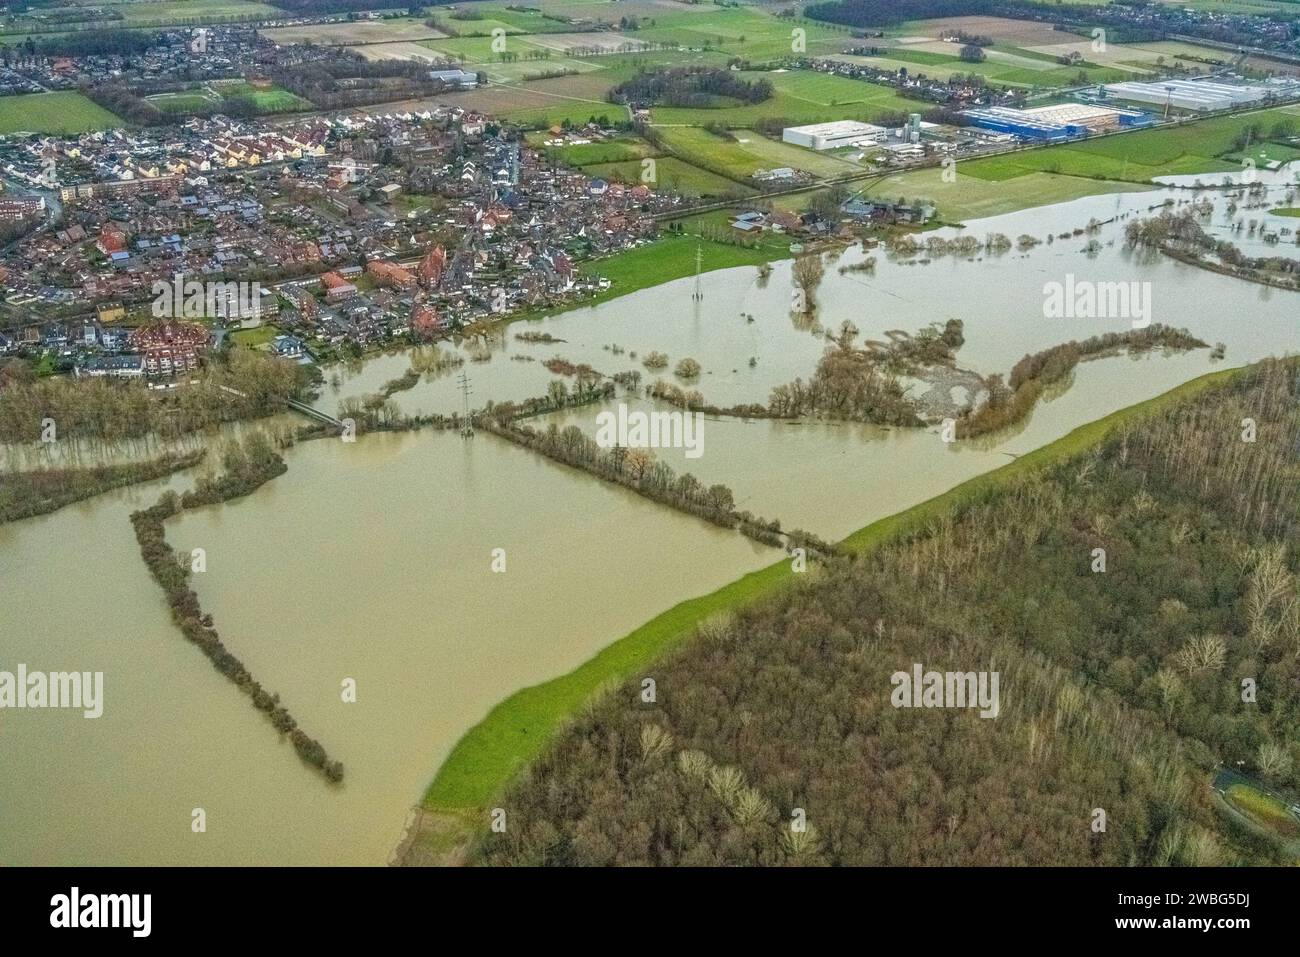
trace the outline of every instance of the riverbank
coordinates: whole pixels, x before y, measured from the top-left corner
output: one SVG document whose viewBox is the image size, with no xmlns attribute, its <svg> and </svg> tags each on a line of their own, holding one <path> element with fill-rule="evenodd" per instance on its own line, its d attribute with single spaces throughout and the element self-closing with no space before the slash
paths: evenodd
<svg viewBox="0 0 1300 957">
<path fill-rule="evenodd" d="M 422 809 L 399 850 L 400 864 L 458 864 L 465 845 L 482 826 L 491 801 L 539 754 L 567 720 L 605 689 L 627 679 L 639 668 L 688 640 L 700 622 L 772 596 L 796 579 L 789 560 L 782 560 L 706 595 L 680 603 L 614 643 L 572 672 L 519 691 L 500 703 L 458 741 L 426 792 Z M 844 551 L 860 553 L 912 530 L 1031 471 L 1070 457 L 1099 443 L 1116 427 L 1190 398 L 1243 372 L 1240 368 L 1209 373 L 1165 393 L 1080 427 L 1059 439 L 903 512 L 881 519 L 849 535 L 839 545 Z"/>
</svg>

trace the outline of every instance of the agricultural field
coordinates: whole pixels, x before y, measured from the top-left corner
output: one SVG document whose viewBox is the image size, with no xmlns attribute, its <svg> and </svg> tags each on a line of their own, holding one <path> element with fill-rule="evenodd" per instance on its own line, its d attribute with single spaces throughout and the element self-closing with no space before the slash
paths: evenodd
<svg viewBox="0 0 1300 957">
<path fill-rule="evenodd" d="M 186 23 L 207 18 L 215 19 L 260 18 L 273 19 L 283 17 L 285 12 L 268 4 L 241 0 L 148 0 L 148 2 L 129 2 L 113 4 L 111 8 L 116 12 L 120 12 L 127 25 L 150 25 L 164 23 Z"/>
<path fill-rule="evenodd" d="M 1112 82 L 1140 77 L 1168 63 L 1182 62 L 1190 66 L 1204 66 L 1223 61 L 1223 53 L 1212 48 L 1184 42 L 1110 43 L 1103 50 L 1094 49 L 1091 39 L 1056 31 L 1046 24 L 995 17 L 959 17 L 906 23 L 884 39 L 870 43 L 882 47 L 880 58 L 870 58 L 879 66 L 895 70 L 901 65 L 942 80 L 956 73 L 977 73 L 991 82 L 1014 86 L 1047 87 L 1071 85 L 1078 79 L 1081 67 L 1089 83 Z M 985 48 L 986 61 L 973 64 L 964 63 L 957 55 L 957 45 L 940 39 L 945 32 L 958 30 L 993 38 L 994 46 Z M 1075 53 L 1084 59 L 1080 66 L 1063 65 L 1058 58 Z"/>
<path fill-rule="evenodd" d="M 880 56 L 843 55 L 832 58 L 891 70 L 906 68 L 910 72 L 944 81 L 957 74 L 978 74 L 993 84 L 1031 88 L 1036 87 L 1063 87 L 1078 84 L 1082 75 L 1088 83 L 1116 82 L 1128 79 L 1139 79 L 1149 75 L 1149 70 L 1131 66 L 1065 66 L 1058 63 L 1010 54 L 996 57 L 997 50 L 988 51 L 988 59 L 980 63 L 968 63 L 955 56 L 950 56 L 902 47 L 892 47 Z"/>
<path fill-rule="evenodd" d="M 1257 125 L 1266 131 L 1279 122 L 1291 122 L 1300 128 L 1300 109 L 1280 108 L 1267 111 L 1201 121 L 1172 128 L 1142 131 L 967 162 L 960 167 L 965 175 L 992 181 L 1016 179 L 1032 172 L 1048 172 L 1080 177 L 1147 183 L 1157 176 L 1180 174 L 1206 174 L 1240 170 L 1241 162 L 1229 159 L 1236 137 L 1249 126 Z"/>
<path fill-rule="evenodd" d="M 288 44 L 309 42 L 319 45 L 349 45 L 394 43 L 439 38 L 446 35 L 436 29 L 426 26 L 422 18 L 402 18 L 355 22 L 311 24 L 272 28 L 259 31 L 266 38 L 278 44 Z"/>
<path fill-rule="evenodd" d="M 54 92 L 0 97 L 0 134 L 23 132 L 62 134 L 72 134 L 124 126 L 124 121 L 79 93 L 71 91 Z"/>
</svg>

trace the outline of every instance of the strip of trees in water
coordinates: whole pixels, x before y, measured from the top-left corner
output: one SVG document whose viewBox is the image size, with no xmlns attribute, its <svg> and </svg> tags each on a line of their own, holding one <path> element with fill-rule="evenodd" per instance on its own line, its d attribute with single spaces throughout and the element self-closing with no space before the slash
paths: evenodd
<svg viewBox="0 0 1300 957">
<path fill-rule="evenodd" d="M 242 444 L 230 443 L 222 454 L 222 472 L 201 477 L 193 490 L 182 495 L 167 491 L 154 506 L 132 513 L 131 520 L 143 560 L 166 595 L 173 620 L 187 640 L 198 646 L 216 669 L 247 695 L 255 708 L 265 714 L 279 732 L 288 736 L 298 756 L 334 783 L 342 781 L 345 772 L 342 763 L 331 759 L 323 746 L 300 728 L 277 694 L 267 691 L 222 641 L 210 615 L 203 612 L 198 597 L 189 584 L 192 563 L 175 552 L 166 540 L 165 521 L 187 509 L 225 502 L 249 494 L 288 469 L 265 436 L 255 431 L 246 437 Z"/>
<path fill-rule="evenodd" d="M 1208 344 L 1191 335 L 1188 331 L 1156 324 L 1145 328 L 1097 336 L 1081 341 L 1074 340 L 1022 358 L 1013 368 L 1007 383 L 996 373 L 985 380 L 989 395 L 986 402 L 956 421 L 957 438 L 969 438 L 998 431 L 1023 420 L 1032 410 L 1047 388 L 1062 381 L 1083 361 L 1113 354 L 1122 349 L 1134 354 L 1160 348 L 1179 350 L 1207 348 Z"/>
<path fill-rule="evenodd" d="M 155 480 L 199 464 L 206 454 L 203 449 L 186 453 L 167 453 L 147 461 L 82 468 L 39 468 L 6 473 L 0 477 L 0 524 L 54 512 L 65 506 L 115 489 L 142 482 Z"/>
<path fill-rule="evenodd" d="M 1205 231 L 1198 219 L 1197 208 L 1175 211 L 1166 210 L 1156 216 L 1128 223 L 1124 231 L 1128 246 L 1154 248 L 1180 261 L 1247 280 L 1290 290 L 1300 289 L 1300 260 L 1285 256 L 1249 257 L 1230 241 L 1216 239 Z"/>
<path fill-rule="evenodd" d="M 1061 462 L 979 487 L 927 523 L 729 618 L 705 624 L 691 642 L 592 703 L 495 802 L 510 816 L 506 832 L 480 834 L 470 862 L 499 865 L 1219 865 L 1284 862 L 1285 850 L 1217 814 L 1208 785 L 1216 765 L 1240 766 L 1291 798 L 1300 790 L 1300 559 L 1296 536 L 1300 490 L 1300 362 L 1268 362 L 1114 431 L 1100 444 Z M 934 670 L 1000 673 L 1000 713 L 984 720 L 972 709 L 895 707 L 892 675 L 919 662 Z M 649 704 L 640 694 L 643 677 L 654 677 L 660 694 Z M 1242 440 L 1245 417 L 1259 424 L 1253 441 Z"/>
<path fill-rule="evenodd" d="M 543 431 L 519 425 L 506 413 L 481 418 L 478 423 L 487 431 L 560 462 L 582 470 L 603 480 L 620 485 L 656 502 L 705 520 L 719 527 L 738 530 L 747 537 L 775 547 L 802 547 L 816 557 L 829 558 L 836 554 L 835 548 L 811 533 L 800 530 L 782 532 L 780 520 L 767 520 L 736 508 L 732 490 L 722 483 L 706 486 L 690 473 L 679 474 L 647 448 L 617 446 L 604 448 L 574 425 L 562 429 L 553 422 Z"/>
</svg>

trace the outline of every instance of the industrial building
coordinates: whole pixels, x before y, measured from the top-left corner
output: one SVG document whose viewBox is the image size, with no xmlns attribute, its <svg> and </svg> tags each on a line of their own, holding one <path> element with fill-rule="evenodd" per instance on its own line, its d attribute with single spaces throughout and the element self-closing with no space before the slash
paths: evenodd
<svg viewBox="0 0 1300 957">
<path fill-rule="evenodd" d="M 1032 119 L 1051 124 L 1086 127 L 1090 132 L 1101 132 L 1150 125 L 1154 119 L 1151 114 L 1135 110 L 1127 110 L 1111 107 L 1080 103 L 1064 103 L 1056 105 L 1037 107 L 1020 111 Z"/>
<path fill-rule="evenodd" d="M 863 143 L 878 143 L 887 133 L 883 127 L 861 122 L 845 120 L 804 126 L 785 128 L 782 133 L 784 142 L 820 151 L 856 145 Z"/>
<path fill-rule="evenodd" d="M 1149 125 L 1153 120 L 1149 114 L 1135 110 L 1126 110 L 1079 103 L 1066 103 L 1057 105 L 1025 109 L 994 107 L 969 110 L 963 114 L 978 128 L 1040 142 L 1058 142 L 1082 137 L 1098 132 Z"/>
<path fill-rule="evenodd" d="M 1198 112 L 1224 110 L 1260 102 L 1270 96 L 1294 95 L 1300 91 L 1300 84 L 1235 84 L 1203 79 L 1171 79 L 1151 82 L 1131 81 L 1105 85 L 1108 96 L 1123 100 L 1167 106 L 1177 109 Z"/>
<path fill-rule="evenodd" d="M 1059 142 L 1088 135 L 1089 129 L 1081 124 L 1057 123 L 1036 118 L 1023 110 L 1001 107 L 989 107 L 979 109 L 967 110 L 963 115 L 975 126 L 983 129 L 1012 135 L 1022 139 L 1046 142 Z"/>
</svg>

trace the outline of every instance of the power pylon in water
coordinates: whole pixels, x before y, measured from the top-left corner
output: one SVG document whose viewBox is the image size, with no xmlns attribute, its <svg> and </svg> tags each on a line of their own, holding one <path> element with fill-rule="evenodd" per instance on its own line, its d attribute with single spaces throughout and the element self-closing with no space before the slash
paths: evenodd
<svg viewBox="0 0 1300 957">
<path fill-rule="evenodd" d="M 473 438 L 474 432 L 469 407 L 469 397 L 472 391 L 467 373 L 462 372 L 458 378 L 458 383 L 462 392 L 464 407 L 464 422 L 460 431 L 462 436 L 468 438 Z"/>
<path fill-rule="evenodd" d="M 696 270 L 694 291 L 692 297 L 694 301 L 701 301 L 703 297 L 701 282 L 702 266 L 702 247 L 697 243 L 695 254 L 696 266 Z"/>
</svg>

